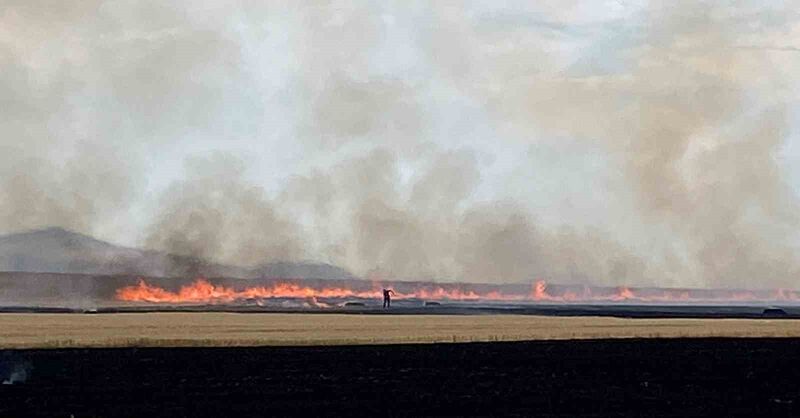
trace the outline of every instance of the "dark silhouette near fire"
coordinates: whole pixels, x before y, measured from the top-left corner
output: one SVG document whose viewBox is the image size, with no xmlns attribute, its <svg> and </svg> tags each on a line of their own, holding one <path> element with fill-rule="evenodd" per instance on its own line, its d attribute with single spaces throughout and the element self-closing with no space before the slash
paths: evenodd
<svg viewBox="0 0 800 418">
<path fill-rule="evenodd" d="M 390 307 L 391 301 L 391 294 L 394 294 L 393 290 L 389 289 L 383 289 L 383 308 L 385 309 Z"/>
</svg>

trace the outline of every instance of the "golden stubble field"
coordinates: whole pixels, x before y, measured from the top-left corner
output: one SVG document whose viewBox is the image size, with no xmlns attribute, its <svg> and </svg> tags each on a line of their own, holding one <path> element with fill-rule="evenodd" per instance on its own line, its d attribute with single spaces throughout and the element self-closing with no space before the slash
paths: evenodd
<svg viewBox="0 0 800 418">
<path fill-rule="evenodd" d="M 377 344 L 567 339 L 658 337 L 800 337 L 800 320 L 734 319 L 626 319 L 603 317 L 554 317 L 499 315 L 457 316 L 453 315 L 385 315 L 192 313 L 125 313 L 121 314 L 0 314 L 0 348 L 122 347 L 312 345 Z"/>
</svg>

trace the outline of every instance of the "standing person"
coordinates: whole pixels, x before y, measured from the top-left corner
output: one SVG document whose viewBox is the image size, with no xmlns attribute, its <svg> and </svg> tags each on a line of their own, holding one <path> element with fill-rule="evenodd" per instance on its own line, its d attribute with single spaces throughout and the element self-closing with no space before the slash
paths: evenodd
<svg viewBox="0 0 800 418">
<path fill-rule="evenodd" d="M 392 291 L 394 290 L 388 289 L 383 289 L 383 308 L 385 309 L 390 307 L 391 301 L 391 297 L 390 295 L 396 293 Z"/>
</svg>

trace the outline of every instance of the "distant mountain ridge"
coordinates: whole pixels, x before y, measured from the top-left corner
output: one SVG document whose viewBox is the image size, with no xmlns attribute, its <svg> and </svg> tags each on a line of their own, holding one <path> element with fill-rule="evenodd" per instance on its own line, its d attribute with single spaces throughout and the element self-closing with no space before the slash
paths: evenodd
<svg viewBox="0 0 800 418">
<path fill-rule="evenodd" d="M 356 277 L 346 270 L 329 264 L 309 262 L 271 262 L 253 268 L 215 263 L 201 259 L 115 245 L 83 234 L 55 227 L 0 236 L 0 271 L 113 275 L 117 274 L 170 277 L 175 276 L 194 276 L 248 278 L 276 278 L 351 279 Z"/>
</svg>

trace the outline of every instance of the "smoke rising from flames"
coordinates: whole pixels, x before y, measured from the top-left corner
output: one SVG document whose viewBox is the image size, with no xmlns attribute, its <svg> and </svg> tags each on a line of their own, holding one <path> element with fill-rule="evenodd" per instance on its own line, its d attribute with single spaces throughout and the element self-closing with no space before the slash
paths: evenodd
<svg viewBox="0 0 800 418">
<path fill-rule="evenodd" d="M 340 265 L 362 276 L 490 282 L 529 282 L 534 277 L 587 285 L 641 285 L 747 288 L 789 287 L 800 271 L 797 249 L 798 204 L 779 157 L 792 126 L 787 107 L 795 85 L 798 57 L 772 45 L 797 29 L 797 16 L 756 2 L 722 6 L 687 1 L 630 3 L 627 10 L 548 2 L 512 10 L 497 6 L 469 10 L 443 5 L 405 10 L 335 4 L 295 7 L 291 4 L 235 2 L 222 9 L 182 3 L 91 1 L 69 6 L 10 0 L 0 21 L 0 148 L 0 231 L 57 225 L 167 252 L 221 262 L 251 265 L 272 261 L 313 259 Z"/>
</svg>

